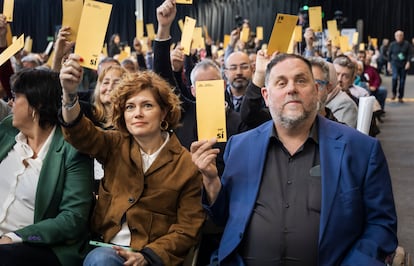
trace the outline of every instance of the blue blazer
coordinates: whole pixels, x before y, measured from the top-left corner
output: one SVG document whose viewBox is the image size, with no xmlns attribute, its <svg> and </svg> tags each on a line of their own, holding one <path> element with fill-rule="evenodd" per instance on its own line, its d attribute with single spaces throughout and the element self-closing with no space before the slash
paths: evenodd
<svg viewBox="0 0 414 266">
<path fill-rule="evenodd" d="M 397 220 L 388 166 L 379 141 L 342 124 L 330 121 L 318 115 L 318 124 L 322 194 L 319 235 L 318 265 L 385 265 L 379 261 L 393 252 L 397 246 Z M 220 225 L 226 225 L 217 253 L 213 254 L 212 260 L 218 261 L 222 265 L 244 265 L 242 259 L 235 251 L 243 237 L 255 204 L 261 181 L 270 134 L 273 126 L 273 121 L 269 121 L 252 130 L 232 137 L 229 141 L 224 155 L 226 166 L 222 178 L 222 188 L 217 199 L 212 206 L 208 206 L 204 197 L 205 208 L 213 220 Z"/>
</svg>

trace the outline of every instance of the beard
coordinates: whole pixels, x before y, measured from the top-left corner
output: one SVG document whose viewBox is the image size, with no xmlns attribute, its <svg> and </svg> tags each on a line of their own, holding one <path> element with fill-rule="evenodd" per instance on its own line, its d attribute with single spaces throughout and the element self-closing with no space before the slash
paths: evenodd
<svg viewBox="0 0 414 266">
<path fill-rule="evenodd" d="M 238 91 L 242 91 L 247 88 L 249 82 L 246 78 L 242 77 L 238 78 L 236 78 L 231 82 L 231 86 Z"/>
<path fill-rule="evenodd" d="M 302 108 L 303 108 L 301 112 L 293 114 L 287 114 L 285 111 L 286 104 L 283 104 L 282 108 L 279 111 L 272 114 L 272 117 L 274 117 L 276 123 L 278 123 L 283 127 L 287 129 L 290 129 L 295 128 L 302 124 L 303 122 L 312 117 L 317 113 L 318 109 L 318 100 L 314 100 L 307 108 L 302 104 Z"/>
</svg>

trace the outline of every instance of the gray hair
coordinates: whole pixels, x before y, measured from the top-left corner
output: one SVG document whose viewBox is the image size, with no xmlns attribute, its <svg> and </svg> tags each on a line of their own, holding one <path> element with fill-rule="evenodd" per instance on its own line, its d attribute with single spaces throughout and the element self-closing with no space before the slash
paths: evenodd
<svg viewBox="0 0 414 266">
<path fill-rule="evenodd" d="M 196 79 L 195 81 L 196 72 L 200 69 L 206 70 L 209 68 L 213 68 L 217 73 L 217 79 L 222 79 L 220 68 L 218 66 L 213 60 L 209 59 L 203 59 L 195 65 L 191 72 L 190 77 L 191 83 L 194 87 L 195 85 Z"/>
</svg>

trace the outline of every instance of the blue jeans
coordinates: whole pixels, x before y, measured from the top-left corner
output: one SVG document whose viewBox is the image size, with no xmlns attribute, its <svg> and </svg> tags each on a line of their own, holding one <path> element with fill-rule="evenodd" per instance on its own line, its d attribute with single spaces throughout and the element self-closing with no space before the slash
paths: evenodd
<svg viewBox="0 0 414 266">
<path fill-rule="evenodd" d="M 386 98 L 387 98 L 387 89 L 385 87 L 381 86 L 376 90 L 377 91 L 371 92 L 371 95 L 375 96 L 378 101 L 380 105 L 382 110 L 384 110 Z"/>
<path fill-rule="evenodd" d="M 83 263 L 83 266 L 103 266 L 101 265 L 108 266 L 123 266 L 125 261 L 121 256 L 117 255 L 115 250 L 109 247 L 96 247 L 90 252 L 88 254 L 85 259 Z"/>
<path fill-rule="evenodd" d="M 407 70 L 405 70 L 404 66 L 400 67 L 395 65 L 396 64 L 392 64 L 392 90 L 393 96 L 396 96 L 397 94 L 397 90 L 398 80 L 399 78 L 399 83 L 398 98 L 401 99 L 404 97 L 404 91 L 406 76 Z"/>
</svg>

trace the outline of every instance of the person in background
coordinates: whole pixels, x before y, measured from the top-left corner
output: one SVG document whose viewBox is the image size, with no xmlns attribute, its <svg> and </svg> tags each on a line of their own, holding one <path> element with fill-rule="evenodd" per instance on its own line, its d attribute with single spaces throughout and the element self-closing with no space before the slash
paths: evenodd
<svg viewBox="0 0 414 266">
<path fill-rule="evenodd" d="M 204 186 L 203 203 L 207 212 L 216 224 L 226 226 L 218 249 L 211 258 L 213 265 L 383 265 L 387 256 L 397 248 L 397 219 L 389 170 L 379 141 L 342 124 L 331 121 L 317 114 L 317 86 L 313 77 L 310 63 L 302 57 L 292 54 L 279 54 L 267 66 L 265 84 L 262 93 L 271 115 L 271 120 L 252 130 L 233 136 L 227 144 L 225 154 L 225 168 L 222 178 L 218 176 L 214 161 L 219 150 L 211 148 L 217 140 L 201 140 L 193 143 L 191 147 L 192 158 L 202 173 Z"/>
<path fill-rule="evenodd" d="M 61 71 L 60 75 L 63 91 L 62 125 L 65 138 L 80 151 L 86 153 L 95 158 L 104 166 L 105 175 L 101 181 L 99 189 L 99 195 L 92 217 L 92 229 L 99 241 L 115 245 L 114 248 L 100 247 L 93 249 L 85 259 L 84 265 L 180 265 L 191 248 L 197 244 L 200 229 L 205 217 L 201 204 L 201 175 L 191 160 L 190 154 L 180 143 L 172 130 L 178 126 L 181 111 L 179 100 L 167 82 L 153 72 L 129 73 L 125 75 L 116 89 L 112 92 L 113 112 L 112 120 L 116 130 L 100 130 L 81 113 L 76 94 L 76 88 L 80 80 L 82 69 L 79 64 L 81 57 L 71 54 Z M 156 10 L 168 17 L 168 11 L 163 12 L 171 1 L 167 1 Z M 123 249 L 127 246 L 133 250 Z"/>
<path fill-rule="evenodd" d="M 142 44 L 140 40 L 135 37 L 133 41 L 133 46 L 135 51 L 137 64 L 138 64 L 138 70 L 147 70 L 146 61 L 144 54 L 142 50 Z"/>
<path fill-rule="evenodd" d="M 404 102 L 403 98 L 404 96 L 405 82 L 407 71 L 410 67 L 411 51 L 411 47 L 408 41 L 404 40 L 404 32 L 398 29 L 395 33 L 395 40 L 390 45 L 389 50 L 389 54 L 388 71 L 392 72 L 392 92 L 393 94 L 391 99 L 395 100 L 397 93 L 397 86 L 398 88 L 398 100 L 401 104 Z"/>
<path fill-rule="evenodd" d="M 61 90 L 58 74 L 48 70 L 28 69 L 16 73 L 12 78 L 12 90 L 14 95 L 13 106 L 13 116 L 8 117 L 0 123 L 0 203 L 0 264 L 4 266 L 21 266 L 25 265 L 74 266 L 81 264 L 87 249 L 89 217 L 93 201 L 92 190 L 92 160 L 87 156 L 80 153 L 63 139 L 63 135 L 58 124 L 57 113 L 61 103 Z"/>
<path fill-rule="evenodd" d="M 116 33 L 111 36 L 108 46 L 108 56 L 111 57 L 115 57 L 113 56 L 118 55 L 121 53 L 121 49 L 122 49 L 120 41 L 120 37 L 118 33 Z"/>
<path fill-rule="evenodd" d="M 387 76 L 389 76 L 389 74 L 387 66 L 389 59 L 388 51 L 389 49 L 389 40 L 388 38 L 384 38 L 382 41 L 382 43 L 379 50 L 379 56 L 377 62 L 377 70 L 379 74 L 381 74 L 383 70 L 384 69 L 385 69 L 384 74 Z"/>
</svg>

